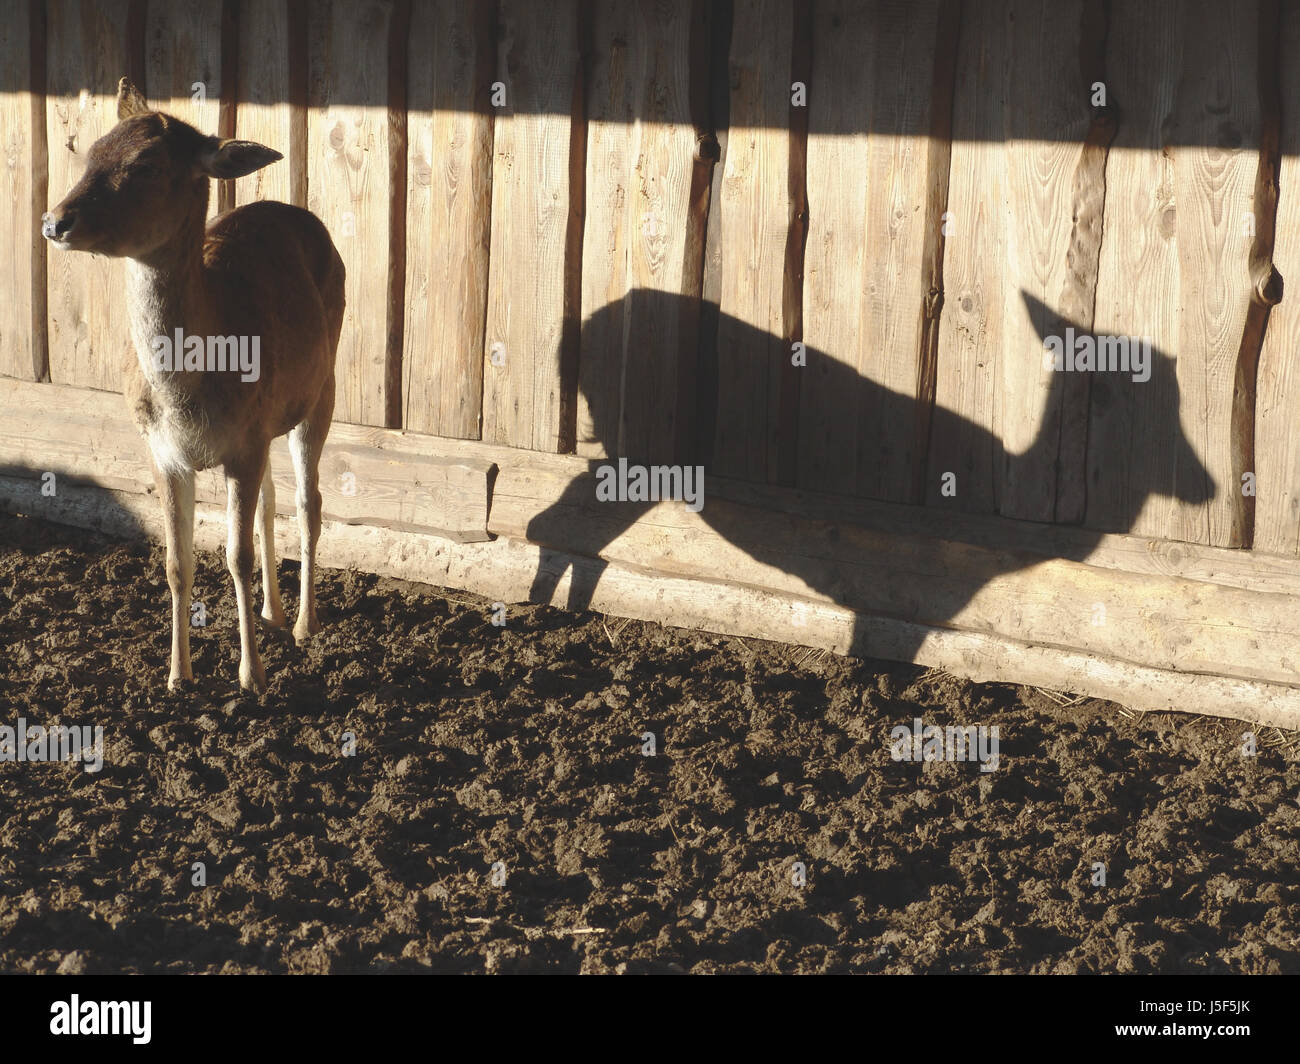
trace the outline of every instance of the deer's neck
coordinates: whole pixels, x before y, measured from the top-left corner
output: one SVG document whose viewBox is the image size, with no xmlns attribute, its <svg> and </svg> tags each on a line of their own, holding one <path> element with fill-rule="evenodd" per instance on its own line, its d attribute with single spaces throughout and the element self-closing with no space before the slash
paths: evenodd
<svg viewBox="0 0 1300 1064">
<path fill-rule="evenodd" d="M 205 338 L 214 328 L 212 301 L 204 280 L 203 253 L 204 215 L 196 212 L 179 236 L 144 257 L 126 260 L 127 305 L 132 341 L 143 375 L 164 400 L 191 401 L 202 389 L 204 372 L 184 368 L 184 341 L 190 337 Z"/>
</svg>

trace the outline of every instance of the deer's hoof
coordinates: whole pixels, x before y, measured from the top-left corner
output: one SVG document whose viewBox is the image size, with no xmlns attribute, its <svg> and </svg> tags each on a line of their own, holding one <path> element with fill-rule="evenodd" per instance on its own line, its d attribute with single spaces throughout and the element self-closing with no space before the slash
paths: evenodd
<svg viewBox="0 0 1300 1064">
<path fill-rule="evenodd" d="M 301 619 L 294 626 L 293 633 L 296 644 L 301 645 L 305 643 L 310 637 L 316 634 L 321 630 L 321 626 L 317 620 L 313 617 L 305 621 Z"/>
<path fill-rule="evenodd" d="M 255 670 L 240 670 L 240 686 L 242 690 L 261 695 L 267 691 L 267 681 L 264 669 L 260 667 Z"/>
<path fill-rule="evenodd" d="M 264 608 L 260 615 L 262 619 L 267 626 L 279 629 L 286 628 L 288 625 L 287 616 L 282 609 L 277 611 L 271 612 Z"/>
</svg>

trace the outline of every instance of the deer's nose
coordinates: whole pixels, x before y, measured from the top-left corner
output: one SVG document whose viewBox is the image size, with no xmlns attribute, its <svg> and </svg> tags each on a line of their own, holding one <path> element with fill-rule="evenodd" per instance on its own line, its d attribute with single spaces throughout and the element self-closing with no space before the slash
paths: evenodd
<svg viewBox="0 0 1300 1064">
<path fill-rule="evenodd" d="M 46 239 L 63 241 L 76 223 L 76 212 L 68 210 L 63 212 L 62 216 L 57 216 L 52 212 L 46 212 L 42 218 L 42 234 Z"/>
</svg>

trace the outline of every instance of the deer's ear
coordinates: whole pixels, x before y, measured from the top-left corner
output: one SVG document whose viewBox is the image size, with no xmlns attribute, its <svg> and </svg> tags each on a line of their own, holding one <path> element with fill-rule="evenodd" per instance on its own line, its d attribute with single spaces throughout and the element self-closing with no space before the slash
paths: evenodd
<svg viewBox="0 0 1300 1064">
<path fill-rule="evenodd" d="M 127 77 L 122 77 L 118 83 L 117 104 L 117 113 L 120 121 L 135 115 L 148 113 L 150 110 L 143 96 Z"/>
<path fill-rule="evenodd" d="M 230 139 L 222 140 L 212 138 L 199 155 L 198 164 L 199 170 L 211 177 L 225 179 L 242 177 L 283 158 L 281 153 L 256 142 Z"/>
</svg>

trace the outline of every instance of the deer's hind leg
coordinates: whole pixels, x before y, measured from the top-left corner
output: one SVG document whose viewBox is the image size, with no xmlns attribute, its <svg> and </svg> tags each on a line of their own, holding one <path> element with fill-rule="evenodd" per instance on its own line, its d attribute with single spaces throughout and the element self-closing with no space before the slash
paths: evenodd
<svg viewBox="0 0 1300 1064">
<path fill-rule="evenodd" d="M 257 527 L 263 588 L 263 605 L 261 616 L 270 625 L 281 628 L 286 626 L 287 620 L 280 596 L 276 569 L 274 527 L 276 499 L 270 461 L 268 459 L 262 481 L 257 510 Z"/>
<path fill-rule="evenodd" d="M 315 554 L 320 534 L 322 501 L 319 485 L 319 462 L 331 423 L 334 404 L 334 378 L 332 374 L 325 384 L 315 406 L 306 418 L 290 431 L 289 444 L 297 481 L 296 507 L 301 539 L 301 582 L 299 612 L 293 631 L 295 639 L 299 644 L 320 630 L 315 601 Z"/>
</svg>

